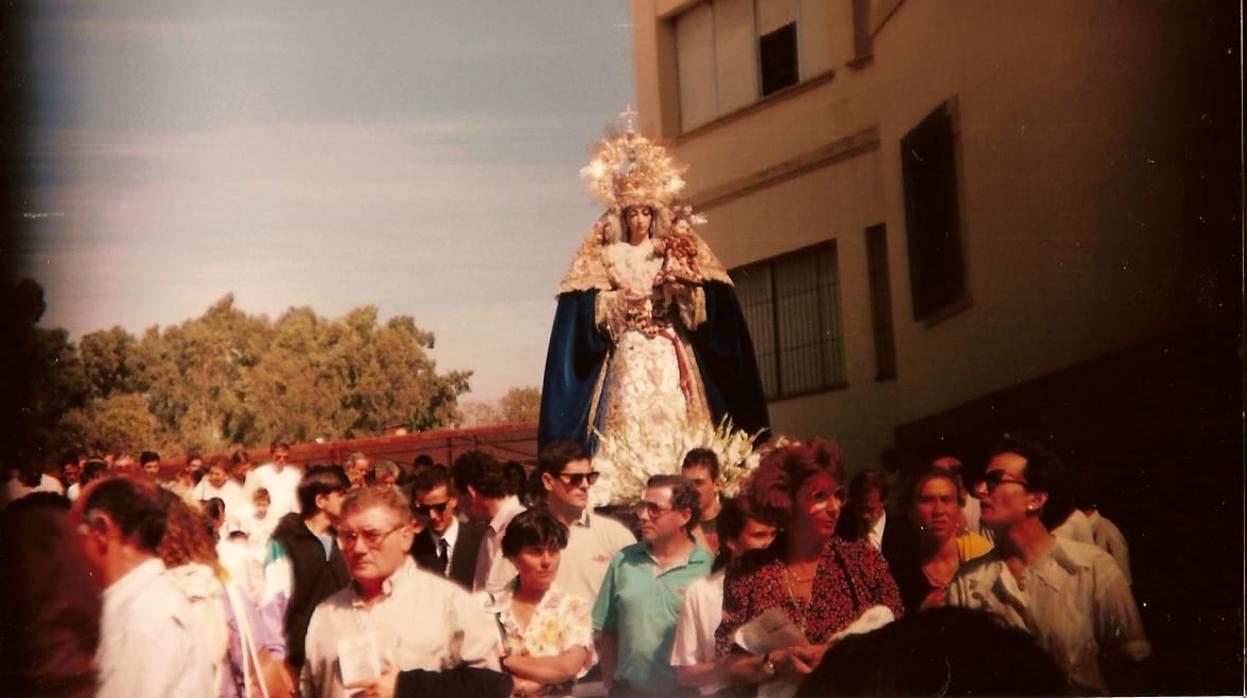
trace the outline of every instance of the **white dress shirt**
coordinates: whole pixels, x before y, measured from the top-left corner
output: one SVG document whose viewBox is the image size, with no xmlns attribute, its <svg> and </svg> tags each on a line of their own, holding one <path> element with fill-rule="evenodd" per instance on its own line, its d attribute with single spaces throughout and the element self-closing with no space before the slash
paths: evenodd
<svg viewBox="0 0 1247 698">
<path fill-rule="evenodd" d="M 880 515 L 879 519 L 874 522 L 868 532 L 867 538 L 876 550 L 881 550 L 884 532 L 886 525 L 887 516 L 886 511 Z"/>
<path fill-rule="evenodd" d="M 214 685 L 213 658 L 206 639 L 195 628 L 196 615 L 184 593 L 166 576 L 164 563 L 153 557 L 136 567 L 105 589 L 102 596 L 101 634 L 96 656 L 100 684 L 97 698 L 164 698 L 168 696 L 215 696 L 220 686 Z"/>
<path fill-rule="evenodd" d="M 507 526 L 513 517 L 526 510 L 517 497 L 513 495 L 504 498 L 498 511 L 490 522 L 486 531 L 478 553 L 472 589 L 474 593 L 484 591 L 495 593 L 502 591 L 517 574 L 514 565 L 502 555 L 501 541 Z"/>
<path fill-rule="evenodd" d="M 449 572 L 450 562 L 453 558 L 458 536 L 460 525 L 457 518 L 452 517 L 451 522 L 444 533 L 439 535 L 429 529 L 427 534 L 433 542 L 435 552 L 440 552 L 440 542 L 444 540 L 447 546 L 446 551 L 446 568 L 442 570 L 443 576 Z"/>
<path fill-rule="evenodd" d="M 415 669 L 442 671 L 464 664 L 499 671 L 498 650 L 501 639 L 497 626 L 478 601 L 457 585 L 431 572 L 421 569 L 408 557 L 401 568 L 384 582 L 381 597 L 367 605 L 357 596 L 354 583 L 319 604 L 312 616 L 306 636 L 306 660 L 302 675 L 303 695 L 307 698 L 344 698 L 353 693 L 344 687 L 338 661 L 340 648 L 361 638 L 370 638 L 379 665 L 385 661 L 402 671 Z"/>
<path fill-rule="evenodd" d="M 1090 525 L 1093 540 L 1096 545 L 1108 553 L 1117 561 L 1128 584 L 1132 584 L 1128 544 L 1120 530 L 1114 523 L 1101 515 L 1097 510 L 1093 510 L 1087 517 Z"/>
<path fill-rule="evenodd" d="M 1052 548 L 1015 578 L 1004 563 L 999 549 L 963 564 L 948 587 L 947 600 L 949 605 L 985 610 L 1002 619 L 1009 625 L 1027 631 L 1066 673 L 1072 684 L 1083 691 L 1104 692 L 1106 688 L 1100 665 L 1101 655 L 1114 655 L 1137 661 L 1150 656 L 1151 650 L 1130 588 L 1113 558 L 1094 546 L 1055 537 Z"/>
</svg>

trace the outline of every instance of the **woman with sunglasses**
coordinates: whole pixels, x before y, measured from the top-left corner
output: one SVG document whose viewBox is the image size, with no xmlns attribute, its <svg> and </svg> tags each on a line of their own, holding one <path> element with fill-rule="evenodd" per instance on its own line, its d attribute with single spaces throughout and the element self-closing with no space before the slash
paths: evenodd
<svg viewBox="0 0 1247 698">
<path fill-rule="evenodd" d="M 1095 546 L 1053 536 L 1049 528 L 1067 512 L 1055 512 L 1053 504 L 1064 499 L 1063 467 L 1055 455 L 1039 444 L 1008 437 L 994 448 L 983 479 L 975 485 L 974 494 L 981 502 L 981 521 L 994 531 L 995 550 L 962 566 L 948 587 L 948 604 L 988 611 L 1008 625 L 1028 631 L 1064 672 L 1075 694 L 1147 694 L 1139 664 L 1151 653 L 1131 590 L 1114 559 Z"/>
<path fill-rule="evenodd" d="M 900 596 L 882 555 L 866 540 L 851 542 L 833 536 L 845 498 L 843 456 L 835 441 L 816 439 L 809 442 L 781 447 L 766 456 L 753 477 L 748 494 L 751 509 L 759 519 L 778 525 L 781 532 L 767 549 L 748 553 L 729 567 L 725 580 L 722 621 L 716 633 L 716 648 L 730 681 L 757 684 L 779 677 L 794 683 L 817 667 L 835 634 L 847 628 L 874 606 L 885 606 L 897 617 L 903 612 Z M 737 629 L 764 612 L 777 607 L 804 634 L 805 642 L 756 656 L 746 653 L 737 643 Z"/>
<path fill-rule="evenodd" d="M 961 488 L 958 476 L 947 470 L 932 466 L 914 475 L 905 491 L 905 507 L 913 535 L 906 545 L 886 547 L 884 552 L 893 576 L 899 587 L 905 607 L 911 611 L 944 606 L 946 588 L 962 564 L 992 550 L 992 543 L 979 534 L 963 529 L 961 511 Z"/>
<path fill-rule="evenodd" d="M 544 510 L 527 510 L 515 516 L 508 525 L 502 541 L 503 553 L 519 573 L 502 591 L 486 595 L 485 608 L 496 618 L 501 638 L 502 666 L 514 679 L 514 695 L 570 696 L 572 682 L 585 675 L 595 661 L 590 603 L 585 599 L 562 591 L 555 582 L 562 551 L 568 544 L 568 529 Z"/>
</svg>

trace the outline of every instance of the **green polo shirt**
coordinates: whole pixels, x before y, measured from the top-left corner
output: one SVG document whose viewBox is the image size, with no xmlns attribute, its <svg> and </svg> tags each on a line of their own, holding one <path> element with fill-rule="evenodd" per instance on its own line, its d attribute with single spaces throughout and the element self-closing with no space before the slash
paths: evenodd
<svg viewBox="0 0 1247 698">
<path fill-rule="evenodd" d="M 644 692 L 667 694 L 679 689 L 670 659 L 675 627 L 687 586 L 695 579 L 709 574 L 715 557 L 707 550 L 696 545 L 686 561 L 660 572 L 645 541 L 622 548 L 611 560 L 595 603 L 593 614 L 594 630 L 616 634 L 618 653 L 614 678 Z"/>
</svg>

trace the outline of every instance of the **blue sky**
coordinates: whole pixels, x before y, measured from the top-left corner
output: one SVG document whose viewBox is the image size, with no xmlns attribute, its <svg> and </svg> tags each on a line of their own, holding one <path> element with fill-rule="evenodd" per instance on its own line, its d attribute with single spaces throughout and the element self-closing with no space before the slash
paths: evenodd
<svg viewBox="0 0 1247 698">
<path fill-rule="evenodd" d="M 47 292 L 44 325 L 66 327 L 74 337 L 118 324 L 133 332 L 197 316 L 228 291 L 244 311 L 276 315 L 295 304 L 335 318 L 356 305 L 376 304 L 384 317 L 405 313 L 436 334 L 438 367 L 475 370 L 472 399 L 494 399 L 512 385 L 539 385 L 556 286 L 576 245 L 598 214 L 577 175 L 590 145 L 633 97 L 631 20 L 625 0 L 522 0 L 332 3 L 330 2 L 41 3 L 32 30 L 38 98 L 32 148 L 36 187 L 26 213 L 36 223 L 21 259 Z"/>
</svg>

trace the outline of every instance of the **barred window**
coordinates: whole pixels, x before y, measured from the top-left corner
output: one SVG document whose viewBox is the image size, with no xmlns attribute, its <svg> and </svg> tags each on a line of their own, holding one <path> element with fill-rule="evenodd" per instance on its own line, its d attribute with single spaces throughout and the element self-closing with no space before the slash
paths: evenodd
<svg viewBox="0 0 1247 698">
<path fill-rule="evenodd" d="M 754 345 L 765 394 L 768 399 L 788 397 L 847 386 L 845 367 L 838 275 L 837 247 L 834 240 L 818 245 L 735 269 L 732 274 Z"/>
</svg>

